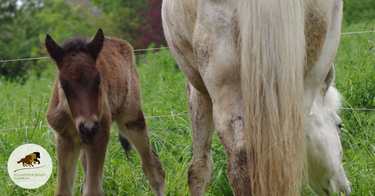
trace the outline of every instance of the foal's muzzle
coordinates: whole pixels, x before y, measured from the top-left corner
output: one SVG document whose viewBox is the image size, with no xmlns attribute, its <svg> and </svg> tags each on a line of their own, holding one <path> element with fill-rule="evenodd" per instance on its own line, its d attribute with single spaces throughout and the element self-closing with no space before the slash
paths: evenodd
<svg viewBox="0 0 375 196">
<path fill-rule="evenodd" d="M 89 125 L 85 123 L 81 122 L 79 125 L 79 131 L 80 137 L 82 141 L 82 142 L 87 144 L 92 143 L 95 141 L 99 128 L 99 126 L 98 121 L 94 121 L 92 125 Z"/>
</svg>

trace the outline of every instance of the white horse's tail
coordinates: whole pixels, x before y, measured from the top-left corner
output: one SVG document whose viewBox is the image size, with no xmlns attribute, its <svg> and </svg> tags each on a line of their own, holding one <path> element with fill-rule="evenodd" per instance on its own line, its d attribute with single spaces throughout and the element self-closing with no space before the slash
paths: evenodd
<svg viewBox="0 0 375 196">
<path fill-rule="evenodd" d="M 303 168 L 305 161 L 305 152 L 303 122 L 303 70 L 305 51 L 304 22 L 304 6 L 300 0 L 240 0 L 237 5 L 241 42 L 241 77 L 242 93 L 247 145 L 248 167 L 250 177 L 252 194 L 257 196 L 270 195 L 300 195 Z"/>
</svg>

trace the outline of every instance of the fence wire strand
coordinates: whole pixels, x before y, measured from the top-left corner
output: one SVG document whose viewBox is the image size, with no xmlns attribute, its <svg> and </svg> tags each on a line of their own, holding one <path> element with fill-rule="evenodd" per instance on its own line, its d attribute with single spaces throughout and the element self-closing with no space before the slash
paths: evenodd
<svg viewBox="0 0 375 196">
<path fill-rule="evenodd" d="M 375 33 L 375 30 L 370 30 L 372 31 L 364 31 L 350 32 L 345 32 L 340 34 L 343 35 L 349 35 L 356 34 L 360 34 L 371 33 L 369 34 Z"/>
<path fill-rule="evenodd" d="M 375 109 L 369 108 L 341 108 L 341 110 L 346 110 L 361 111 L 375 111 Z"/>
<path fill-rule="evenodd" d="M 29 58 L 17 59 L 1 60 L 0 59 L 0 63 L 11 62 L 28 61 L 35 60 L 39 60 L 50 59 L 50 57 L 37 57 L 33 58 Z M 151 51 L 153 51 L 169 49 L 169 47 L 164 47 L 160 48 L 156 48 L 140 49 L 136 49 L 132 51 L 136 52 Z"/>
<path fill-rule="evenodd" d="M 50 57 L 38 57 L 34 58 L 31 58 L 17 59 L 1 60 L 0 59 L 0 63 L 11 62 L 26 61 L 37 60 L 46 59 L 50 59 Z"/>
</svg>

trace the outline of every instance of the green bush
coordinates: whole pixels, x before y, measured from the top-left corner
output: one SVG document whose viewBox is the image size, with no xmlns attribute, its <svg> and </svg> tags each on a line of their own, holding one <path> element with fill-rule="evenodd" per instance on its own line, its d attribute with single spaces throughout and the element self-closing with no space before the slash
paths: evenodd
<svg viewBox="0 0 375 196">
<path fill-rule="evenodd" d="M 371 20 L 375 18 L 375 1 L 373 0 L 345 0 L 344 3 L 344 16 L 343 18 L 345 23 L 350 24 L 358 23 L 358 22 Z"/>
<path fill-rule="evenodd" d="M 41 10 L 41 7 L 37 4 L 29 4 L 26 0 L 24 5 L 17 9 L 15 5 L 16 1 L 0 2 L 2 14 L 0 16 L 3 20 L 1 20 L 0 35 L 0 59 L 17 59 L 30 57 L 30 54 L 35 46 L 36 48 L 39 43 L 38 36 L 41 26 L 40 22 L 33 17 Z M 28 62 L 24 61 L 19 62 L 9 62 L 0 64 L 0 76 L 15 79 L 19 81 L 24 81 L 27 77 L 27 70 L 35 67 L 36 63 L 35 61 Z"/>
</svg>

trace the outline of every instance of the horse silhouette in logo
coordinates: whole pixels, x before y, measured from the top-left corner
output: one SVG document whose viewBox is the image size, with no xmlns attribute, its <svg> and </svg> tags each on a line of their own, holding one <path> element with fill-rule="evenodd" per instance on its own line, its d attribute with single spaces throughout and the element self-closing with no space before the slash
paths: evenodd
<svg viewBox="0 0 375 196">
<path fill-rule="evenodd" d="M 38 160 L 40 157 L 40 153 L 38 152 L 34 152 L 32 153 L 28 155 L 27 155 L 23 158 L 17 162 L 18 164 L 22 162 L 23 167 L 32 167 L 35 165 L 32 165 L 37 163 L 40 164 L 40 161 Z"/>
</svg>

